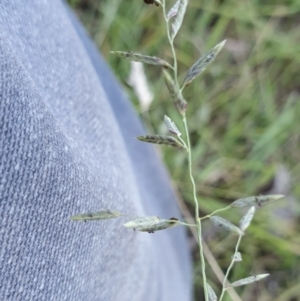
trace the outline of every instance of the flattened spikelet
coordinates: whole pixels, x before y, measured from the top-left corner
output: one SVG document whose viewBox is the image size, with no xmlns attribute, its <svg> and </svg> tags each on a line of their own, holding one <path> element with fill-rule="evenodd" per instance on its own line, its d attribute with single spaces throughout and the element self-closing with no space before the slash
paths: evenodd
<svg viewBox="0 0 300 301">
<path fill-rule="evenodd" d="M 249 284 L 260 280 L 265 278 L 269 276 L 269 274 L 258 274 L 260 275 L 252 276 L 245 278 L 241 279 L 230 284 L 228 287 L 235 287 Z"/>
<path fill-rule="evenodd" d="M 180 1 L 182 0 L 177 0 L 173 6 L 171 8 L 166 15 L 167 19 L 169 19 L 177 15 L 179 7 Z"/>
<path fill-rule="evenodd" d="M 226 41 L 227 40 L 224 40 L 213 48 L 199 59 L 187 72 L 186 76 L 184 80 L 183 86 L 187 86 L 188 85 L 198 76 L 203 72 L 206 68 L 216 57 L 223 47 Z"/>
<path fill-rule="evenodd" d="M 260 196 L 253 196 L 239 199 L 235 201 L 230 205 L 233 207 L 245 207 L 257 205 L 260 206 L 263 204 L 274 201 L 284 198 L 284 195 L 262 195 Z"/>
<path fill-rule="evenodd" d="M 209 301 L 217 301 L 217 297 L 216 294 L 212 288 L 209 284 L 210 283 L 207 283 L 207 287 L 208 297 Z"/>
<path fill-rule="evenodd" d="M 143 136 L 138 136 L 137 139 L 144 142 L 156 144 L 161 144 L 169 146 L 169 147 L 173 147 L 177 148 L 184 147 L 178 140 L 171 136 L 161 135 L 147 135 Z"/>
<path fill-rule="evenodd" d="M 86 213 L 81 214 L 70 217 L 70 220 L 77 221 L 89 221 L 102 220 L 114 218 L 118 217 L 122 214 L 120 212 L 109 210 L 102 210 L 102 211 Z"/>
<path fill-rule="evenodd" d="M 180 136 L 181 134 L 174 122 L 166 115 L 164 115 L 164 121 L 166 126 L 170 133 L 175 134 L 175 135 Z"/>
<path fill-rule="evenodd" d="M 168 89 L 171 97 L 174 102 L 176 107 L 181 114 L 184 114 L 186 110 L 187 106 L 187 103 L 183 98 L 174 81 L 171 76 L 165 69 L 163 73 L 165 82 Z"/>
<path fill-rule="evenodd" d="M 236 252 L 231 258 L 236 262 L 241 262 L 242 260 L 242 256 L 240 252 Z"/>
<path fill-rule="evenodd" d="M 210 218 L 213 224 L 229 232 L 231 232 L 240 235 L 244 235 L 243 231 L 239 228 L 231 223 L 225 219 L 218 216 L 212 216 Z"/>
<path fill-rule="evenodd" d="M 178 225 L 177 220 L 176 218 L 172 218 L 169 220 L 160 219 L 159 217 L 155 216 L 148 216 L 144 217 L 139 217 L 124 224 L 125 227 L 137 229 L 135 230 L 139 231 L 153 233 L 156 231 L 162 230 L 173 227 L 177 225 Z"/>
<path fill-rule="evenodd" d="M 186 10 L 188 1 L 186 0 L 180 0 L 178 4 L 178 6 L 176 14 L 173 22 L 171 26 L 171 38 L 174 39 L 178 32 L 182 24 L 183 20 Z"/>
<path fill-rule="evenodd" d="M 163 60 L 157 57 L 153 56 L 142 55 L 142 54 L 130 52 L 114 51 L 109 52 L 111 53 L 122 58 L 127 59 L 133 61 L 141 62 L 147 64 L 153 65 L 157 65 L 166 68 L 171 68 L 172 70 L 172 66 L 170 64 Z"/>
<path fill-rule="evenodd" d="M 245 231 L 247 229 L 251 222 L 253 218 L 255 211 L 255 206 L 252 206 L 242 218 L 239 223 L 239 228 L 243 231 Z"/>
</svg>

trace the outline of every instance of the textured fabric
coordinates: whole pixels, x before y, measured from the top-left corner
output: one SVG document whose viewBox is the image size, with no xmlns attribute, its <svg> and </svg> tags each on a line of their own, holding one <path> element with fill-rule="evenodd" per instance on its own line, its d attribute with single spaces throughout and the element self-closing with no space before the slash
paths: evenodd
<svg viewBox="0 0 300 301">
<path fill-rule="evenodd" d="M 144 130 L 110 71 L 74 17 L 59 0 L 37 0 L 33 1 L 7 0 L 0 2 L 0 218 L 0 301 L 20 301 L 33 300 L 44 301 L 83 300 L 161 301 L 191 300 L 191 278 L 190 263 L 185 230 L 179 227 L 153 234 L 135 232 L 122 226 L 126 219 L 87 223 L 75 223 L 67 219 L 72 215 L 106 208 L 136 215 L 156 215 L 166 218 L 179 215 L 174 196 L 170 188 L 167 175 L 151 146 L 138 141 L 133 137 L 143 134 Z"/>
</svg>

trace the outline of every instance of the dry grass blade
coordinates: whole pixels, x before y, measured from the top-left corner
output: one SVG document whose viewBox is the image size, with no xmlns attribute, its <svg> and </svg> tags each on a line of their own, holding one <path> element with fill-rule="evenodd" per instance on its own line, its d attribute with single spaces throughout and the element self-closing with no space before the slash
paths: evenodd
<svg viewBox="0 0 300 301">
<path fill-rule="evenodd" d="M 229 232 L 231 232 L 240 235 L 244 235 L 244 232 L 239 228 L 231 223 L 225 219 L 218 216 L 211 216 L 210 219 L 214 225 L 215 225 Z"/>
<path fill-rule="evenodd" d="M 168 89 L 171 97 L 174 102 L 176 107 L 181 114 L 184 114 L 186 110 L 187 106 L 187 104 L 186 102 L 181 95 L 180 91 L 179 91 L 177 86 L 171 76 L 168 72 L 164 70 L 163 73 L 165 82 Z"/>
<path fill-rule="evenodd" d="M 137 139 L 141 141 L 156 144 L 160 144 L 165 145 L 170 147 L 181 148 L 181 147 L 184 148 L 184 145 L 182 144 L 176 139 L 171 136 L 161 135 L 147 135 L 143 136 L 138 136 Z"/>
<path fill-rule="evenodd" d="M 183 87 L 187 86 L 188 85 L 198 76 L 203 72 L 206 68 L 216 57 L 223 47 L 226 41 L 227 40 L 225 40 L 218 44 L 207 53 L 200 58 L 187 72 L 186 76 L 184 80 Z"/>
<path fill-rule="evenodd" d="M 181 134 L 174 122 L 166 115 L 164 115 L 164 121 L 166 126 L 170 133 L 174 134 L 178 136 L 182 135 Z"/>
<path fill-rule="evenodd" d="M 176 2 L 171 8 L 166 15 L 166 17 L 168 20 L 173 17 L 177 15 L 179 7 L 180 1 L 182 0 L 177 0 Z"/>
<path fill-rule="evenodd" d="M 185 14 L 188 1 L 186 0 L 180 0 L 178 5 L 178 9 L 175 17 L 171 27 L 171 39 L 173 40 L 178 32 L 182 24 L 183 19 Z"/>
<path fill-rule="evenodd" d="M 149 56 L 131 52 L 113 51 L 109 52 L 111 53 L 122 58 L 134 61 L 145 63 L 145 64 L 156 65 L 166 68 L 168 68 L 172 69 L 173 67 L 167 62 L 157 57 L 153 56 Z"/>
<path fill-rule="evenodd" d="M 235 287 L 249 284 L 260 280 L 269 276 L 271 274 L 259 274 L 259 275 L 247 277 L 248 278 L 241 279 L 232 283 L 227 287 Z"/>
<path fill-rule="evenodd" d="M 108 210 L 102 210 L 102 211 L 86 213 L 81 214 L 70 217 L 70 220 L 77 221 L 89 221 L 102 220 L 114 218 L 118 217 L 122 214 L 120 212 Z"/>
<path fill-rule="evenodd" d="M 156 231 L 162 230 L 173 227 L 179 224 L 177 222 L 178 219 L 174 218 L 172 218 L 169 220 L 160 219 L 159 217 L 155 216 L 147 216 L 145 217 L 140 217 L 128 222 L 124 224 L 125 227 L 132 228 L 136 230 L 144 232 L 153 233 Z"/>
</svg>

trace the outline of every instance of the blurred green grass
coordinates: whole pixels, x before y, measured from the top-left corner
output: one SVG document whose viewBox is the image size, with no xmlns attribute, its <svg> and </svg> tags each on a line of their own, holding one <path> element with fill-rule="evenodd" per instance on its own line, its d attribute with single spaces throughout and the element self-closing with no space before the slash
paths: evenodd
<svg viewBox="0 0 300 301">
<path fill-rule="evenodd" d="M 299 222 L 300 172 L 299 132 L 300 126 L 300 77 L 299 73 L 300 59 L 300 2 L 296 0 L 272 0 L 265 1 L 251 0 L 190 0 L 186 16 L 176 41 L 180 80 L 184 77 L 186 70 L 204 53 L 226 37 L 227 44 L 214 63 L 184 91 L 188 103 L 188 115 L 193 147 L 193 164 L 202 214 L 208 213 L 238 198 L 267 192 L 272 185 L 279 166 L 285 166 L 290 176 L 288 194 L 295 198 L 295 206 L 291 208 L 288 201 L 263 208 L 257 211 L 254 221 L 242 243 L 244 262 L 236 266 L 229 279 L 234 280 L 265 271 L 273 274 L 268 281 L 237 289 L 243 300 L 299 300 L 300 250 Z M 167 113 L 179 126 L 182 122 L 169 98 L 158 67 L 146 66 L 146 73 L 152 92 L 158 91 L 149 111 L 141 113 L 137 97 L 126 82 L 130 67 L 129 62 L 108 54 L 111 50 L 134 51 L 159 57 L 171 61 L 171 52 L 167 42 L 164 25 L 160 9 L 153 5 L 145 5 L 142 0 L 68 0 L 118 77 L 151 133 L 164 133 L 163 116 Z M 185 154 L 168 148 L 162 150 L 165 161 L 176 184 L 185 202 L 192 209 L 193 203 L 188 181 Z M 224 272 L 228 265 L 235 241 L 230 238 L 220 241 L 222 234 L 211 233 L 207 224 L 207 240 Z M 199 265 L 195 252 L 195 298 L 199 297 L 201 286 Z M 223 215 L 232 221 L 238 221 L 242 213 L 237 210 Z M 282 219 L 276 210 L 277 206 L 286 207 L 277 210 L 290 210 L 287 220 Z M 209 273 L 210 279 L 216 283 L 216 290 L 219 286 L 214 274 Z M 175 1 L 169 0 L 169 7 Z"/>
</svg>

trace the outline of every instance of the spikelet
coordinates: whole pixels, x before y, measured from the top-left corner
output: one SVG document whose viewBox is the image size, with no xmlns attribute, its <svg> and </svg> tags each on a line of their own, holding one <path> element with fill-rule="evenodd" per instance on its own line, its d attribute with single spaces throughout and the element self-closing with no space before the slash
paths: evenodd
<svg viewBox="0 0 300 301">
<path fill-rule="evenodd" d="M 132 228 L 136 230 L 144 232 L 153 233 L 156 231 L 162 230 L 173 227 L 178 225 L 177 221 L 179 220 L 176 218 L 170 218 L 170 220 L 165 220 L 160 218 L 156 216 L 147 216 L 145 217 L 139 217 L 124 224 L 125 227 Z"/>
<path fill-rule="evenodd" d="M 199 59 L 192 67 L 188 70 L 184 80 L 183 87 L 187 86 L 188 85 L 198 76 L 203 72 L 206 68 L 216 57 L 223 47 L 226 41 L 227 40 L 224 40 L 213 48 Z"/>
<path fill-rule="evenodd" d="M 245 207 L 257 205 L 260 206 L 263 204 L 274 201 L 284 198 L 284 195 L 262 195 L 260 196 L 253 196 L 239 199 L 235 201 L 230 205 L 233 207 Z"/>
<path fill-rule="evenodd" d="M 231 223 L 225 219 L 218 216 L 211 216 L 210 219 L 214 225 L 215 225 L 229 232 L 231 232 L 240 235 L 244 235 L 243 231 L 239 228 Z"/>
<path fill-rule="evenodd" d="M 138 140 L 149 143 L 166 145 L 166 146 L 178 148 L 184 147 L 184 145 L 172 136 L 160 135 L 147 135 L 143 136 L 140 136 L 136 137 Z"/>
<path fill-rule="evenodd" d="M 230 284 L 228 287 L 235 287 L 249 284 L 260 280 L 265 278 L 269 276 L 271 274 L 260 274 L 258 275 L 252 276 L 245 278 L 241 279 Z"/>
<path fill-rule="evenodd" d="M 118 217 L 122 214 L 120 212 L 109 210 L 102 210 L 102 211 L 86 213 L 81 214 L 70 217 L 70 220 L 77 221 L 89 221 L 102 220 L 114 218 Z"/>
<path fill-rule="evenodd" d="M 162 59 L 159 58 L 154 56 L 150 56 L 144 55 L 137 53 L 131 52 L 115 51 L 111 51 L 110 53 L 120 57 L 126 59 L 133 61 L 135 61 L 147 64 L 160 66 L 168 69 L 168 68 L 172 69 L 173 67 L 168 63 Z"/>
<path fill-rule="evenodd" d="M 164 121 L 166 126 L 170 133 L 171 133 L 178 136 L 178 138 L 181 134 L 174 122 L 166 115 L 164 115 Z"/>
</svg>

